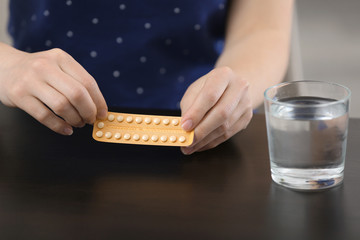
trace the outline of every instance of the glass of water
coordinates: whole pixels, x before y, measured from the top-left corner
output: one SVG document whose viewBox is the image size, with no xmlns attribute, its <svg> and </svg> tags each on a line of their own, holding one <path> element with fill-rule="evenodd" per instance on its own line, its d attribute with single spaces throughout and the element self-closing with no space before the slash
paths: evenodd
<svg viewBox="0 0 360 240">
<path fill-rule="evenodd" d="M 294 189 L 306 191 L 326 189 L 340 184 L 343 180 L 347 138 L 349 101 L 351 93 L 348 88 L 338 84 L 318 81 L 295 81 L 293 82 L 285 82 L 271 87 L 266 90 L 264 94 L 265 98 L 265 107 L 268 141 L 272 179 L 279 184 Z"/>
</svg>

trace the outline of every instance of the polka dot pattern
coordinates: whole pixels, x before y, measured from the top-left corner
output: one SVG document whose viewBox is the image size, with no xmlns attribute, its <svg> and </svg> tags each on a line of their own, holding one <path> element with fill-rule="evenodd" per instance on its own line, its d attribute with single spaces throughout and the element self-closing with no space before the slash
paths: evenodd
<svg viewBox="0 0 360 240">
<path fill-rule="evenodd" d="M 11 9 L 9 32 L 14 38 L 14 44 L 16 48 L 30 52 L 42 51 L 52 48 L 61 48 L 72 56 L 95 78 L 108 104 L 117 106 L 141 108 L 146 107 L 157 109 L 179 109 L 179 103 L 188 86 L 194 81 L 211 70 L 223 47 L 224 26 L 226 17 L 227 0 L 204 0 L 198 1 L 188 0 L 176 1 L 158 0 L 157 5 L 148 0 L 139 2 L 131 0 L 106 1 L 102 2 L 92 1 L 87 2 L 86 12 L 84 6 L 77 1 L 69 0 L 47 1 L 46 5 L 41 4 L 36 0 L 26 0 L 33 8 L 15 8 L 24 0 L 12 0 Z M 52 29 L 47 28 L 52 25 Z"/>
</svg>

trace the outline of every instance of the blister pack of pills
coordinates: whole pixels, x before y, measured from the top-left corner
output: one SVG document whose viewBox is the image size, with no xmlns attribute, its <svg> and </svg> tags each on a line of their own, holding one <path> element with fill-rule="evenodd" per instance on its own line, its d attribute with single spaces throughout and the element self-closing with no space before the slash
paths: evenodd
<svg viewBox="0 0 360 240">
<path fill-rule="evenodd" d="M 98 141 L 104 142 L 147 145 L 168 146 L 188 146 L 192 144 L 194 136 L 194 131 L 188 132 L 182 129 L 180 125 L 181 117 L 168 116 L 146 115 L 122 113 L 108 112 L 107 119 L 103 120 L 98 120 L 94 123 L 93 130 L 93 138 Z"/>
</svg>

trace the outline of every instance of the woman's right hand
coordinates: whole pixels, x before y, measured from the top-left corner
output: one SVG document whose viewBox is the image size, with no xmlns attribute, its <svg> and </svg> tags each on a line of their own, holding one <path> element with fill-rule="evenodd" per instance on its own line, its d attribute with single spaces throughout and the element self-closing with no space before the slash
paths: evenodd
<svg viewBox="0 0 360 240">
<path fill-rule="evenodd" d="M 73 127 L 83 127 L 86 123 L 91 124 L 98 118 L 102 119 L 106 117 L 107 111 L 107 106 L 103 96 L 94 78 L 78 63 L 67 53 L 59 49 L 54 49 L 46 51 L 34 53 L 28 53 L 17 50 L 7 45 L 0 43 L 0 101 L 4 104 L 11 107 L 17 107 L 25 111 L 41 123 L 56 132 L 65 135 L 71 135 L 73 131 Z"/>
</svg>

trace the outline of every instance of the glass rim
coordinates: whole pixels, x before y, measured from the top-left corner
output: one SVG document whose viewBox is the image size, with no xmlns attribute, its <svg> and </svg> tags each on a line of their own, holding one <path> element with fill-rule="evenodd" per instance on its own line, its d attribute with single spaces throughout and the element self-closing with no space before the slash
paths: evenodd
<svg viewBox="0 0 360 240">
<path fill-rule="evenodd" d="M 349 100 L 351 96 L 351 92 L 349 88 L 343 85 L 337 83 L 324 81 L 316 80 L 296 80 L 298 81 L 294 81 L 282 82 L 277 84 L 269 87 L 264 91 L 264 99 L 269 102 L 272 103 L 282 103 L 280 104 L 286 106 L 299 107 L 321 107 L 333 105 L 346 102 L 349 101 Z M 344 98 L 330 102 L 327 103 L 311 104 L 302 105 L 291 103 L 280 102 L 279 99 L 275 99 L 271 98 L 268 96 L 268 92 L 273 89 L 292 84 L 298 84 L 301 83 L 316 83 L 336 86 L 341 88 L 345 90 L 347 94 Z"/>
</svg>

